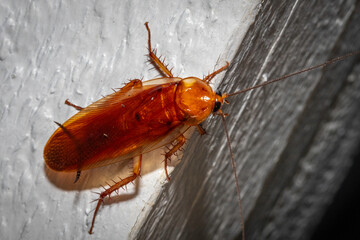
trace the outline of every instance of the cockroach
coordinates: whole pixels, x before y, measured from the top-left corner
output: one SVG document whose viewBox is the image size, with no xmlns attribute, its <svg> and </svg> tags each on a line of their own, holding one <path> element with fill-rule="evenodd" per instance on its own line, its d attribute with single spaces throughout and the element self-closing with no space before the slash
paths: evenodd
<svg viewBox="0 0 360 240">
<path fill-rule="evenodd" d="M 151 33 L 147 21 L 145 25 L 148 33 L 148 51 L 149 59 L 164 77 L 145 81 L 135 79 L 128 82 L 124 87 L 84 108 L 77 106 L 66 100 L 64 103 L 80 111 L 63 124 L 54 122 L 59 126 L 48 141 L 44 149 L 44 158 L 47 166 L 56 171 L 72 171 L 77 172 L 75 182 L 79 179 L 82 170 L 94 168 L 133 158 L 133 170 L 132 175 L 116 182 L 99 194 L 89 233 L 92 234 L 97 213 L 105 197 L 109 197 L 115 191 L 133 181 L 140 175 L 143 154 L 167 145 L 172 146 L 165 152 L 164 167 L 166 176 L 169 181 L 170 179 L 167 169 L 168 160 L 187 142 L 183 134 L 192 127 L 196 127 L 202 135 L 206 131 L 199 125 L 212 114 L 220 115 L 223 121 L 232 163 L 240 209 L 242 235 L 245 240 L 245 233 L 241 207 L 240 192 L 234 159 L 224 114 L 221 110 L 222 104 L 227 102 L 226 98 L 285 79 L 298 74 L 322 67 L 360 53 L 356 52 L 340 57 L 318 65 L 229 94 L 213 91 L 209 83 L 216 75 L 228 68 L 228 62 L 222 67 L 201 79 L 196 77 L 179 78 L 174 76 L 163 60 L 156 55 L 156 50 L 151 47 Z"/>
</svg>

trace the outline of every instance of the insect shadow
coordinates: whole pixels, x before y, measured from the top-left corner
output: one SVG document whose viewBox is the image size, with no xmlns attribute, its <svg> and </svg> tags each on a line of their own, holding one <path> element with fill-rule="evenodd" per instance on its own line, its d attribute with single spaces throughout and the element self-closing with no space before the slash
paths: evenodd
<svg viewBox="0 0 360 240">
<path fill-rule="evenodd" d="M 60 172 L 52 170 L 45 165 L 43 167 L 46 176 L 50 183 L 61 190 L 70 191 L 78 191 L 98 188 L 106 185 L 111 182 L 111 179 L 118 179 L 118 177 L 124 178 L 128 176 L 132 170 L 132 159 L 118 162 L 110 165 L 88 170 L 82 172 L 81 177 L 74 185 L 74 172 Z M 141 176 L 143 176 L 159 169 L 163 170 L 163 163 L 160 159 L 165 150 L 161 148 L 145 154 L 144 155 L 145 160 L 142 166 L 142 171 Z M 110 201 L 106 201 L 105 204 L 116 201 L 116 202 L 129 200 L 135 197 L 138 193 L 139 178 L 134 183 L 135 187 L 135 191 L 122 191 L 121 194 L 112 196 Z M 177 160 L 176 156 L 169 164 L 169 166 L 174 167 L 180 162 L 180 156 Z"/>
</svg>

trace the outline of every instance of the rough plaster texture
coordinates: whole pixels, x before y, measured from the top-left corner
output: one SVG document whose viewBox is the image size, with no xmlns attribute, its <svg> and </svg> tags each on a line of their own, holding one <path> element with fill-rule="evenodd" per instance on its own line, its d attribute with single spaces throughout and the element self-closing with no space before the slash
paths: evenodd
<svg viewBox="0 0 360 240">
<path fill-rule="evenodd" d="M 242 190 L 242 200 L 246 225 L 246 239 L 309 239 L 351 166 L 354 156 L 358 154 L 360 139 L 360 74 L 359 55 L 320 70 L 300 75 L 290 80 L 276 84 L 229 99 L 231 103 L 222 110 L 231 114 L 227 119 Z M 360 50 L 360 1 L 265 1 L 236 54 L 229 69 L 220 85 L 220 90 L 231 92 L 253 85 L 266 79 L 272 79 L 353 51 Z M 140 239 L 240 239 L 240 217 L 224 131 L 220 119 L 210 118 L 204 125 L 209 134 L 203 137 L 195 136 L 190 140 L 182 161 L 173 172 L 173 178 L 159 197 L 137 236 Z"/>
<path fill-rule="evenodd" d="M 74 174 L 56 173 L 46 168 L 42 156 L 43 147 L 56 127 L 53 121 L 63 122 L 77 111 L 63 104 L 65 98 L 81 106 L 85 106 L 111 92 L 111 88 L 121 87 L 123 83 L 132 78 L 149 79 L 157 75 L 145 62 L 147 36 L 143 23 L 149 21 L 153 36 L 153 46 L 158 48 L 158 52 L 167 57 L 167 62 L 174 67 L 174 74 L 181 76 L 202 76 L 213 70 L 215 64 L 220 65 L 233 57 L 238 46 L 259 8 L 258 1 L 67 1 L 32 1 L 2 0 L 0 4 L 0 79 L 1 83 L 0 100 L 0 182 L 1 186 L 0 205 L 0 239 L 81 239 L 90 238 L 87 233 L 95 204 L 90 202 L 97 196 L 90 191 L 99 191 L 99 185 L 116 176 L 126 176 L 129 171 L 128 165 L 114 166 L 84 172 L 77 184 L 73 184 Z M 92 239 L 126 239 L 138 219 L 139 213 L 152 206 L 161 186 L 165 183 L 163 169 L 150 165 L 143 170 L 143 176 L 136 186 L 129 186 L 127 192 L 114 199 L 112 204 L 103 206 L 97 219 Z M 161 163 L 163 157 L 157 153 L 146 156 L 147 162 Z M 137 223 L 142 223 L 143 213 Z"/>
</svg>

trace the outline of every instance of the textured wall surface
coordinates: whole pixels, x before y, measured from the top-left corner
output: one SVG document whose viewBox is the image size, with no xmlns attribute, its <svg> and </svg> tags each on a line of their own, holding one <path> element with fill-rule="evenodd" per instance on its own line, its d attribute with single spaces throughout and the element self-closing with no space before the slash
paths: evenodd
<svg viewBox="0 0 360 240">
<path fill-rule="evenodd" d="M 147 35 L 143 23 L 149 21 L 153 36 L 153 44 L 174 68 L 174 74 L 181 76 L 193 75 L 201 77 L 233 57 L 240 42 L 260 7 L 257 1 L 161 1 L 56 1 L 44 0 L 34 1 L 2 0 L 0 4 L 0 150 L 0 239 L 84 239 L 89 237 L 87 233 L 95 205 L 91 201 L 97 197 L 90 191 L 99 191 L 99 185 L 119 175 L 123 177 L 129 173 L 129 164 L 119 165 L 83 172 L 78 183 L 72 184 L 75 174 L 56 173 L 45 166 L 42 155 L 44 145 L 56 127 L 53 121 L 63 122 L 77 111 L 63 104 L 66 98 L 78 105 L 85 106 L 111 92 L 111 88 L 121 87 L 123 83 L 132 78 L 149 79 L 157 75 L 145 61 Z M 144 212 L 138 219 L 139 213 L 152 206 L 161 187 L 165 181 L 162 166 L 162 155 L 158 152 L 147 156 L 141 180 L 134 186 L 130 185 L 127 191 L 102 208 L 98 216 L 92 239 L 125 239 L 137 221 L 142 224 Z M 152 165 L 160 162 L 160 169 Z"/>
<path fill-rule="evenodd" d="M 222 109 L 230 115 L 227 119 L 242 190 L 242 200 L 246 224 L 246 239 L 309 239 L 342 182 L 359 151 L 360 137 L 360 74 L 359 55 L 322 69 L 302 74 L 292 79 L 228 99 L 231 103 Z M 264 1 L 254 23 L 250 28 L 220 86 L 220 90 L 231 92 L 317 64 L 347 53 L 360 50 L 360 1 L 321 1 Z M 239 210 L 226 140 L 221 119 L 211 118 L 203 124 L 209 134 L 205 136 L 192 136 L 182 161 L 173 172 L 173 178 L 160 196 L 138 234 L 138 239 L 240 239 L 240 223 Z M 327 230 L 330 234 L 336 231 L 337 227 Z"/>
</svg>

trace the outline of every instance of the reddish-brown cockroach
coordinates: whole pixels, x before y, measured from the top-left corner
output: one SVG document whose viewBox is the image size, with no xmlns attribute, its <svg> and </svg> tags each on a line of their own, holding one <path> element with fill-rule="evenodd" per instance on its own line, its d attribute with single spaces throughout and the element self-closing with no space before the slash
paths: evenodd
<svg viewBox="0 0 360 240">
<path fill-rule="evenodd" d="M 241 213 L 240 191 L 234 158 L 232 152 L 224 114 L 220 111 L 223 103 L 229 97 L 282 80 L 301 73 L 325 66 L 348 57 L 360 53 L 354 53 L 331 60 L 325 63 L 284 76 L 231 94 L 214 92 L 208 83 L 217 75 L 228 67 L 229 63 L 201 79 L 194 77 L 181 78 L 173 76 L 172 72 L 167 67 L 156 55 L 156 51 L 151 46 L 151 37 L 148 23 L 144 23 L 148 32 L 148 47 L 150 60 L 164 77 L 142 82 L 139 78 L 132 80 L 122 88 L 84 108 L 79 107 L 66 100 L 66 104 L 75 108 L 80 111 L 63 124 L 55 122 L 59 127 L 49 139 L 44 149 L 44 158 L 47 166 L 56 171 L 77 171 L 75 183 L 80 176 L 82 170 L 98 167 L 133 158 L 133 171 L 132 175 L 115 183 L 100 193 L 89 233 L 92 233 L 97 213 L 104 198 L 108 196 L 113 192 L 133 181 L 139 176 L 141 171 L 142 155 L 163 146 L 171 144 L 171 148 L 165 153 L 165 172 L 168 179 L 167 162 L 186 142 L 184 134 L 189 128 L 196 126 L 202 135 L 204 131 L 199 124 L 209 117 L 211 113 L 220 115 L 223 121 L 231 157 Z M 242 220 L 242 234 L 244 239 L 244 221 Z"/>
</svg>

